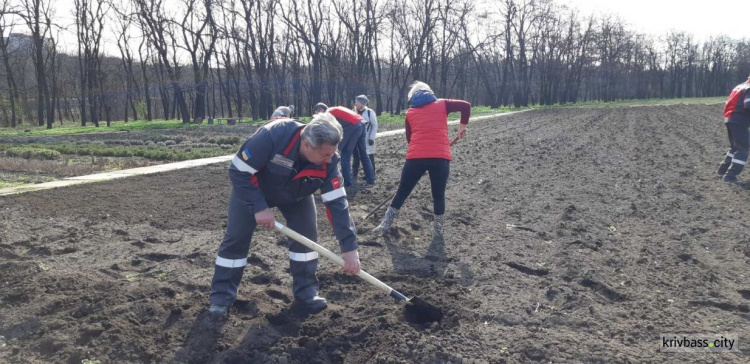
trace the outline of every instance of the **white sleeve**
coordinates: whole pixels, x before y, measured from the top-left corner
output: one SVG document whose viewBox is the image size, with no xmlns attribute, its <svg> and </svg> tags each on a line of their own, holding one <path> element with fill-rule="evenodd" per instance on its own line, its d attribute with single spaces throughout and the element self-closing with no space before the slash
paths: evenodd
<svg viewBox="0 0 750 364">
<path fill-rule="evenodd" d="M 370 124 L 371 126 L 370 131 L 368 137 L 370 140 L 374 140 L 376 138 L 378 126 L 377 118 L 373 110 L 369 109 L 370 120 Z"/>
</svg>

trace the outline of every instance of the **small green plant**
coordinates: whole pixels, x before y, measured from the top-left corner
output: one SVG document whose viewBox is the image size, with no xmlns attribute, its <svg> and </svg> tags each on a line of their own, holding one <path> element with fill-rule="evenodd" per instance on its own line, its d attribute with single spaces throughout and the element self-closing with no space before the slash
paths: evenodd
<svg viewBox="0 0 750 364">
<path fill-rule="evenodd" d="M 40 148 L 28 147 L 14 147 L 6 150 L 6 155 L 10 157 L 14 157 L 26 159 L 51 160 L 55 160 L 60 158 L 60 152 L 53 150 Z"/>
<path fill-rule="evenodd" d="M 90 144 L 61 144 L 51 145 L 31 144 L 20 146 L 17 144 L 0 144 L 0 150 L 6 150 L 6 154 L 10 149 L 23 148 L 27 148 L 36 149 L 44 147 L 57 154 L 86 156 L 103 157 L 140 157 L 145 159 L 162 161 L 166 160 L 171 161 L 177 161 L 202 158 L 213 157 L 227 154 L 226 148 L 212 144 L 208 144 L 204 147 L 197 148 L 193 147 L 180 148 L 163 146 L 130 146 L 99 144 L 92 143 Z"/>
<path fill-rule="evenodd" d="M 216 137 L 208 139 L 210 140 L 207 141 L 212 144 L 223 145 L 235 145 L 240 144 L 242 140 L 238 137 Z"/>
<path fill-rule="evenodd" d="M 138 280 L 140 275 L 139 273 L 130 273 L 125 276 L 126 280 L 130 282 L 133 282 Z"/>
</svg>

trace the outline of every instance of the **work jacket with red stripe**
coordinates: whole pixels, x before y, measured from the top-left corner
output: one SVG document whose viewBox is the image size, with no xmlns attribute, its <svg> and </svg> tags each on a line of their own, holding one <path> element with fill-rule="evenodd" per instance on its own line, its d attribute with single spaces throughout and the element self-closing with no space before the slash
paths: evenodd
<svg viewBox="0 0 750 364">
<path fill-rule="evenodd" d="M 348 210 L 348 204 L 342 178 L 338 170 L 339 154 L 334 155 L 331 163 L 319 165 L 306 161 L 299 151 L 301 142 L 301 133 L 306 124 L 292 119 L 283 119 L 267 123 L 259 128 L 254 135 L 245 142 L 234 157 L 229 170 L 229 175 L 233 185 L 233 193 L 255 213 L 270 207 L 297 202 L 320 190 L 322 200 L 325 206 L 335 234 L 340 242 L 342 253 L 357 249 L 356 231 Z"/>
<path fill-rule="evenodd" d="M 747 123 L 750 123 L 750 79 L 748 81 L 736 86 L 730 94 L 724 108 L 724 116 L 727 121 L 739 121 Z"/>
<path fill-rule="evenodd" d="M 348 146 L 354 146 L 349 142 L 352 138 L 361 136 L 359 134 L 355 133 L 361 126 L 363 119 L 361 115 L 349 109 L 339 106 L 335 106 L 327 108 L 327 112 L 334 116 L 342 128 L 343 134 L 340 144 L 341 147 Z"/>
</svg>

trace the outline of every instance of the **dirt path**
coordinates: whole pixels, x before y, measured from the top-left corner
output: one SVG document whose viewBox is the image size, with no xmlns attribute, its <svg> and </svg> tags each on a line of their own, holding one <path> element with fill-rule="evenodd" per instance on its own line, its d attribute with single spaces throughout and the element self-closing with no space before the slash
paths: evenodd
<svg viewBox="0 0 750 364">
<path fill-rule="evenodd" d="M 750 258 L 750 239 L 746 214 L 750 192 L 725 185 L 711 175 L 725 150 L 725 133 L 719 122 L 720 105 L 535 111 L 471 125 L 469 138 L 457 144 L 448 191 L 446 242 L 430 240 L 431 204 L 427 178 L 421 183 L 404 206 L 394 235 L 376 239 L 366 233 L 381 215 L 366 222 L 361 218 L 393 190 L 404 162 L 401 138 L 383 139 L 378 157 L 378 187 L 358 195 L 350 205 L 360 233 L 362 261 L 369 272 L 407 294 L 416 294 L 446 308 L 446 317 L 440 324 L 416 325 L 404 321 L 398 304 L 323 261 L 320 271 L 322 293 L 333 303 L 328 311 L 305 319 L 288 310 L 291 299 L 285 240 L 267 230 L 257 233 L 239 299 L 223 326 L 203 320 L 215 254 L 224 229 L 229 188 L 225 164 L 7 197 L 0 200 L 0 350 L 0 363 L 79 363 L 85 359 L 107 362 L 268 362 L 272 363 L 509 362 L 749 362 L 748 354 L 660 354 L 658 334 L 669 332 L 737 333 L 743 344 L 750 335 L 750 284 L 747 275 Z M 320 210 L 321 243 L 336 251 L 336 243 Z"/>
</svg>

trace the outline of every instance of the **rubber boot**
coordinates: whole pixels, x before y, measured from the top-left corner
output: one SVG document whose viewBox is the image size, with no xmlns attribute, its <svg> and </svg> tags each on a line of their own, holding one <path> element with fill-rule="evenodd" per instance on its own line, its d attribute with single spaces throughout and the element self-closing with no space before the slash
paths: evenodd
<svg viewBox="0 0 750 364">
<path fill-rule="evenodd" d="M 389 206 L 381 223 L 375 228 L 371 231 L 374 233 L 383 235 L 383 234 L 387 233 L 395 219 L 398 216 L 399 210 Z"/>
<path fill-rule="evenodd" d="M 442 239 L 444 235 L 444 215 L 434 215 L 434 226 L 433 239 L 438 238 Z"/>
<path fill-rule="evenodd" d="M 325 310 L 328 306 L 326 299 L 319 296 L 315 296 L 301 301 L 302 305 L 309 314 L 315 314 Z"/>
<path fill-rule="evenodd" d="M 209 309 L 208 311 L 211 315 L 222 318 L 227 316 L 228 307 L 222 305 L 212 304 Z"/>
</svg>

